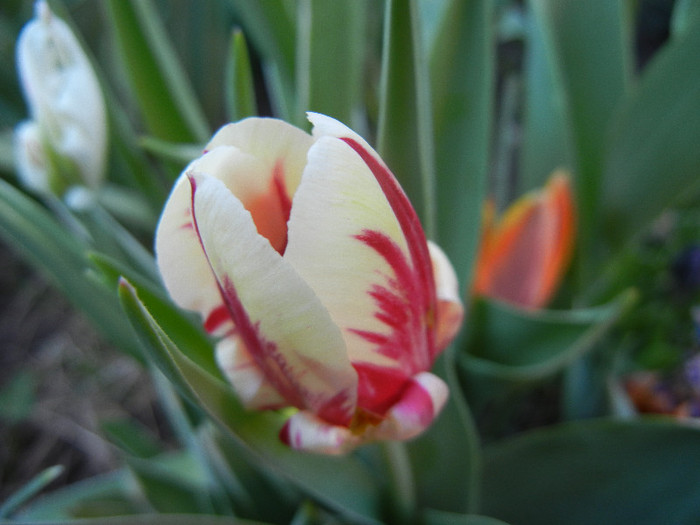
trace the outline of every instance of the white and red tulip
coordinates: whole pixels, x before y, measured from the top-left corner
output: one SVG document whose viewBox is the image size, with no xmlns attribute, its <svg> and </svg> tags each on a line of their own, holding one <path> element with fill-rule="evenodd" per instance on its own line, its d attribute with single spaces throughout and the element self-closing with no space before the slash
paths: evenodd
<svg viewBox="0 0 700 525">
<path fill-rule="evenodd" d="M 201 313 L 206 330 L 221 337 L 217 346 L 217 359 L 241 400 L 249 409 L 297 408 L 281 430 L 281 439 L 292 448 L 328 454 L 343 453 L 369 440 L 408 440 L 428 428 L 444 404 L 448 394 L 446 383 L 428 371 L 441 350 L 451 341 L 460 326 L 463 312 L 454 271 L 441 249 L 426 240 L 416 214 L 393 175 L 373 149 L 353 131 L 328 116 L 308 114 L 314 127 L 312 136 L 280 120 L 253 118 L 223 127 L 206 147 L 203 155 L 188 166 L 175 185 L 160 220 L 156 240 L 157 261 L 166 286 L 178 305 Z"/>
</svg>

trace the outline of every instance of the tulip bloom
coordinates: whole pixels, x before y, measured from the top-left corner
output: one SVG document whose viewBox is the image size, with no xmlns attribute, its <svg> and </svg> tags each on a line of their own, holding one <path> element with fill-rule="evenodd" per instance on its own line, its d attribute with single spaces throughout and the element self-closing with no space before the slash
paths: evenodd
<svg viewBox="0 0 700 525">
<path fill-rule="evenodd" d="M 447 386 L 428 371 L 440 351 L 452 340 L 463 316 L 454 271 L 441 249 L 426 240 L 415 212 L 390 170 L 363 139 L 339 122 L 321 114 L 308 114 L 314 127 L 312 136 L 280 120 L 252 118 L 223 127 L 205 148 L 205 153 L 186 168 L 173 189 L 160 220 L 156 238 L 157 261 L 166 286 L 178 305 L 201 313 L 206 330 L 221 337 L 216 348 L 218 362 L 246 407 L 254 410 L 297 408 L 281 430 L 281 440 L 296 449 L 332 454 L 343 453 L 364 442 L 383 439 L 408 440 L 429 426 L 447 399 Z"/>
<path fill-rule="evenodd" d="M 508 208 L 498 224 L 494 224 L 494 213 L 492 203 L 487 203 L 484 220 L 484 229 L 475 272 L 474 293 L 512 303 L 525 308 L 540 308 L 546 305 L 556 290 L 570 260 L 575 232 L 573 199 L 568 175 L 563 172 L 556 172 L 543 190 L 525 195 Z"/>
<path fill-rule="evenodd" d="M 24 184 L 35 191 L 61 193 L 71 184 L 79 183 L 94 187 L 98 185 L 103 176 L 106 151 L 106 113 L 104 100 L 95 72 L 73 33 L 63 21 L 55 17 L 43 0 L 35 5 L 36 16 L 23 29 L 18 39 L 16 51 L 19 76 L 32 119 L 20 124 L 15 133 L 15 155 L 18 175 Z"/>
</svg>

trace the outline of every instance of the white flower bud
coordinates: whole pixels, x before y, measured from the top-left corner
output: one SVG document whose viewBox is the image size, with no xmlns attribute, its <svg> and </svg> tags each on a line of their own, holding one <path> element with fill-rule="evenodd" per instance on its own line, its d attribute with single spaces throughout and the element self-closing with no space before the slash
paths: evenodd
<svg viewBox="0 0 700 525">
<path fill-rule="evenodd" d="M 95 72 L 73 33 L 63 21 L 55 17 L 43 0 L 35 4 L 35 18 L 24 27 L 18 39 L 16 52 L 19 75 L 33 123 L 23 123 L 16 129 L 16 159 L 20 178 L 36 191 L 57 191 L 57 184 L 51 184 L 52 177 L 60 177 L 64 182 L 63 186 L 78 182 L 95 188 L 103 178 L 107 138 L 105 102 Z"/>
</svg>

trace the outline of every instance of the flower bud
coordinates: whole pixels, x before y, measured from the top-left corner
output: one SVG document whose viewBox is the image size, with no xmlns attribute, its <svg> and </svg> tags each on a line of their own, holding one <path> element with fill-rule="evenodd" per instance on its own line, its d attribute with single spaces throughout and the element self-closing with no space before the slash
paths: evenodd
<svg viewBox="0 0 700 525">
<path fill-rule="evenodd" d="M 106 116 L 105 103 L 95 72 L 73 33 L 63 21 L 55 17 L 44 0 L 35 4 L 35 18 L 24 27 L 18 39 L 16 51 L 18 72 L 32 121 L 22 123 L 16 128 L 15 150 L 18 175 L 24 184 L 35 191 L 61 193 L 71 184 L 83 184 L 95 188 L 103 177 L 106 149 Z"/>
</svg>

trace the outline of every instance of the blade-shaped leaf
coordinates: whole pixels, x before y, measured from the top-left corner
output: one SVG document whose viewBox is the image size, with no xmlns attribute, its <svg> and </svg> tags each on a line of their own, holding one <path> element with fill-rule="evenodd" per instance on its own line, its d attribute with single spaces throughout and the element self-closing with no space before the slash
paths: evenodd
<svg viewBox="0 0 700 525">
<path fill-rule="evenodd" d="M 364 49 L 367 37 L 365 29 L 366 15 L 366 0 L 356 0 L 352 2 L 328 2 L 324 0 L 304 0 L 298 3 L 298 19 L 297 88 L 300 106 L 299 112 L 311 111 L 323 113 L 353 127 L 353 116 L 358 108 L 362 86 Z"/>
<path fill-rule="evenodd" d="M 205 514 L 213 511 L 204 491 L 204 476 L 196 461 L 190 456 L 183 454 L 178 454 L 170 456 L 163 456 L 151 459 L 145 459 L 132 456 L 126 458 L 126 463 L 132 472 L 146 499 L 155 510 L 161 513 Z"/>
<path fill-rule="evenodd" d="M 175 142 L 204 142 L 210 137 L 208 126 L 187 78 L 178 60 L 155 9 L 150 0 L 110 0 L 107 4 L 111 22 L 115 30 L 116 39 L 133 92 L 138 102 L 143 116 L 150 131 L 159 138 Z"/>
<path fill-rule="evenodd" d="M 424 523 L 427 525 L 507 525 L 505 522 L 488 516 L 468 514 L 459 514 L 429 509 L 424 513 Z"/>
<path fill-rule="evenodd" d="M 86 480 L 74 483 L 46 494 L 16 514 L 14 518 L 24 523 L 31 523 L 54 522 L 61 520 L 68 520 L 87 513 L 93 516 L 99 516 L 132 514 L 141 511 L 133 500 L 133 481 L 130 475 L 124 468 L 107 474 L 93 477 Z"/>
<path fill-rule="evenodd" d="M 573 166 L 570 129 L 567 125 L 564 96 L 553 53 L 549 49 L 542 18 L 532 16 L 528 25 L 524 64 L 524 79 L 525 83 L 523 131 L 518 178 L 518 195 L 542 187 L 546 182 L 552 171 L 560 167 Z"/>
<path fill-rule="evenodd" d="M 109 289 L 86 278 L 85 274 L 89 266 L 86 254 L 90 248 L 77 234 L 63 227 L 42 207 L 6 182 L 0 180 L 0 235 L 30 263 L 51 281 L 75 307 L 82 311 L 107 338 L 114 344 L 133 355 L 139 355 L 138 346 L 132 335 L 127 322 L 118 310 L 116 295 Z"/>
<path fill-rule="evenodd" d="M 622 313 L 635 301 L 636 295 L 631 292 L 622 295 L 607 305 L 590 309 L 565 311 L 526 311 L 495 301 L 476 299 L 471 312 L 467 352 L 461 356 L 460 364 L 473 372 L 505 379 L 522 380 L 534 380 L 557 372 L 586 352 L 607 332 Z"/>
<path fill-rule="evenodd" d="M 674 38 L 657 55 L 647 67 L 634 91 L 628 99 L 615 119 L 605 165 L 605 182 L 603 195 L 604 229 L 612 249 L 618 249 L 625 240 L 645 226 L 665 208 L 699 189 L 700 153 L 697 142 L 700 135 L 700 52 L 700 23 L 696 22 L 693 27 Z"/>
<path fill-rule="evenodd" d="M 226 65 L 225 86 L 225 100 L 229 121 L 234 122 L 258 114 L 253 76 L 248 48 L 244 35 L 240 30 L 236 29 L 232 33 L 229 53 Z"/>
<path fill-rule="evenodd" d="M 301 454 L 286 447 L 277 437 L 283 421 L 279 415 L 271 412 L 246 412 L 228 386 L 205 370 L 181 351 L 163 331 L 138 298 L 134 287 L 123 280 L 120 286 L 120 295 L 123 306 L 142 342 L 150 354 L 157 356 L 157 362 L 168 378 L 177 383 L 185 395 L 201 406 L 221 425 L 235 437 L 243 442 L 254 458 L 273 470 L 285 476 L 315 497 L 342 512 L 349 514 L 362 523 L 377 523 L 374 517 L 378 511 L 378 496 L 374 480 L 367 469 L 354 457 L 332 458 Z"/>
<path fill-rule="evenodd" d="M 433 134 L 427 66 L 423 58 L 418 8 L 415 0 L 389 0 L 386 5 L 379 116 L 377 150 L 401 183 L 419 216 L 429 237 L 434 237 L 435 227 L 435 176 Z"/>
<path fill-rule="evenodd" d="M 284 108 L 284 111 L 276 116 L 291 122 L 298 123 L 303 123 L 303 115 L 293 114 L 298 110 L 293 102 L 296 98 L 295 89 L 296 55 L 296 29 L 294 17 L 283 0 L 267 0 L 263 2 L 256 0 L 238 0 L 229 2 L 239 18 L 245 33 L 251 44 L 262 58 L 264 63 L 268 64 L 268 80 L 275 80 L 271 95 L 277 99 L 278 110 Z"/>
<path fill-rule="evenodd" d="M 697 428 L 667 420 L 610 421 L 591 421 L 568 424 L 531 432 L 492 446 L 486 449 L 483 484 L 483 513 L 524 525 L 615 523 L 619 525 L 656 525 L 660 523 L 691 524 L 697 521 L 700 497 L 700 432 Z"/>
<path fill-rule="evenodd" d="M 421 436 L 407 445 L 416 477 L 417 495 L 420 506 L 458 513 L 475 511 L 479 498 L 479 480 L 481 464 L 481 454 L 478 434 L 469 408 L 463 398 L 455 372 L 454 356 L 449 349 L 437 362 L 433 371 L 446 381 L 450 389 L 450 398 L 440 415 L 430 428 Z"/>
<path fill-rule="evenodd" d="M 587 282 L 594 270 L 596 237 L 602 180 L 602 165 L 610 117 L 625 94 L 631 73 L 631 38 L 630 17 L 625 0 L 594 0 L 587 2 L 572 0 L 531 0 L 532 11 L 545 38 L 546 52 L 552 56 L 555 64 L 555 77 L 560 85 L 574 151 L 577 201 L 579 216 L 579 229 L 577 255 L 581 282 Z"/>
<path fill-rule="evenodd" d="M 10 516 L 22 505 L 32 498 L 58 477 L 64 472 L 64 467 L 60 465 L 55 465 L 44 470 L 35 476 L 15 493 L 11 494 L 9 498 L 0 506 L 0 520 Z"/>
<path fill-rule="evenodd" d="M 438 241 L 451 259 L 461 281 L 470 282 L 480 234 L 482 208 L 486 193 L 491 133 L 494 84 L 494 2 L 450 0 L 444 15 L 430 56 L 430 72 L 435 134 L 435 148 L 437 181 Z"/>
</svg>

